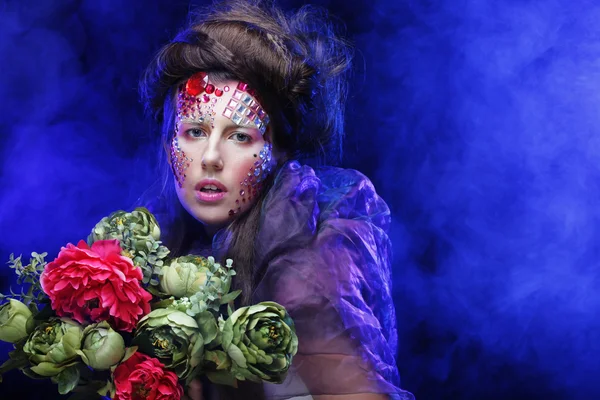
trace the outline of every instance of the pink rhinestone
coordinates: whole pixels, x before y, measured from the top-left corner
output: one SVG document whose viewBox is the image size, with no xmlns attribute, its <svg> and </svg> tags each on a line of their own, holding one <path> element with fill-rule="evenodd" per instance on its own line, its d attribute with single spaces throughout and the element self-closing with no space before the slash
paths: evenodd
<svg viewBox="0 0 600 400">
<path fill-rule="evenodd" d="M 248 84 L 243 82 L 239 82 L 237 88 L 242 91 L 246 91 L 248 87 Z"/>
<path fill-rule="evenodd" d="M 208 95 L 204 94 L 202 97 L 202 101 L 205 103 L 208 103 L 210 99 Z"/>
<path fill-rule="evenodd" d="M 225 116 L 227 118 L 231 118 L 232 114 L 233 114 L 233 110 L 229 109 L 225 109 L 223 112 L 223 116 Z"/>
<path fill-rule="evenodd" d="M 225 86 L 223 90 L 225 91 L 223 92 L 229 92 L 230 91 L 230 87 L 229 86 Z"/>
</svg>

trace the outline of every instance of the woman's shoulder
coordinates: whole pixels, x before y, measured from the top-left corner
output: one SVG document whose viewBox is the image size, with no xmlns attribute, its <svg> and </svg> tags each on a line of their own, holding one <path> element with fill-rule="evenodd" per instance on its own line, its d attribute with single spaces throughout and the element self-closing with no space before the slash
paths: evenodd
<svg viewBox="0 0 600 400">
<path fill-rule="evenodd" d="M 294 161 L 285 164 L 276 175 L 273 185 L 263 203 L 255 247 L 257 265 L 263 265 L 277 255 L 299 249 L 314 256 L 314 252 L 321 253 L 326 249 L 315 247 L 316 242 L 326 247 L 335 243 L 363 247 L 361 243 L 386 254 L 389 249 L 389 242 L 387 231 L 390 224 L 390 211 L 384 200 L 378 195 L 371 181 L 363 174 L 355 170 L 332 167 L 312 168 Z M 327 245 L 321 243 L 327 240 Z"/>
<path fill-rule="evenodd" d="M 313 219 L 314 223 L 318 224 L 330 219 L 366 220 L 387 232 L 390 222 L 390 212 L 386 203 L 378 194 L 371 180 L 361 172 L 351 169 L 327 166 L 314 169 L 307 165 L 303 165 L 296 161 L 292 161 L 285 164 L 278 173 L 272 190 L 267 199 L 267 203 L 271 204 L 279 202 L 283 206 L 296 208 L 301 205 L 311 211 L 303 214 L 309 219 Z"/>
</svg>

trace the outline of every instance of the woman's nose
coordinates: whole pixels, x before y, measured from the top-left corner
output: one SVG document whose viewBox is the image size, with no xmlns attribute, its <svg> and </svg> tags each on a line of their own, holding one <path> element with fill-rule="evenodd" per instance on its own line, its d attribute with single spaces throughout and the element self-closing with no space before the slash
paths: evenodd
<svg viewBox="0 0 600 400">
<path fill-rule="evenodd" d="M 202 157 L 202 165 L 203 169 L 208 169 L 219 170 L 223 169 L 223 161 L 219 147 L 218 143 L 209 143 Z"/>
</svg>

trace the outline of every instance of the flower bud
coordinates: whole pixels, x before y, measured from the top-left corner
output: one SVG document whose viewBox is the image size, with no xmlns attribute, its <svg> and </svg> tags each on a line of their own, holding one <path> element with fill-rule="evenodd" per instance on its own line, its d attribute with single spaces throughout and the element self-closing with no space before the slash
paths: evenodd
<svg viewBox="0 0 600 400">
<path fill-rule="evenodd" d="M 118 332 L 114 331 L 106 321 L 91 325 L 85 328 L 83 332 L 82 349 L 78 352 L 85 364 L 96 370 L 107 370 L 121 361 L 125 354 L 125 346 L 123 338 Z"/>
<path fill-rule="evenodd" d="M 205 285 L 208 279 L 207 274 L 210 272 L 207 266 L 203 265 L 204 260 L 200 257 L 188 256 L 182 256 L 171 261 L 170 265 L 164 266 L 161 270 L 161 274 L 160 287 L 163 292 L 177 298 L 186 297 L 190 297 L 197 293 L 201 287 Z M 221 280 L 213 276 L 211 277 L 213 284 L 221 284 Z"/>
<path fill-rule="evenodd" d="M 20 301 L 14 299 L 10 299 L 9 302 L 0 307 L 0 340 L 11 343 L 15 343 L 27 336 L 27 321 L 32 314 L 28 307 Z"/>
</svg>

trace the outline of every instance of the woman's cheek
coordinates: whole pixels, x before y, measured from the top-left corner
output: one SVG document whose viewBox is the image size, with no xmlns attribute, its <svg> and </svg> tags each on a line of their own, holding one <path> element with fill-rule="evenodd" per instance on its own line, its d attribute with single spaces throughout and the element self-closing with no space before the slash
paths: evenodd
<svg viewBox="0 0 600 400">
<path fill-rule="evenodd" d="M 176 181 L 179 188 L 182 188 L 185 181 L 187 177 L 187 171 L 190 167 L 193 160 L 181 147 L 179 142 L 179 138 L 176 136 L 171 140 L 170 157 L 170 164 L 174 176 Z"/>
<path fill-rule="evenodd" d="M 273 168 L 272 147 L 271 143 L 265 143 L 262 149 L 248 162 L 240 163 L 240 167 L 236 172 L 236 176 L 239 180 L 240 189 L 233 208 L 229 212 L 230 216 L 236 215 L 241 212 L 248 209 L 254 203 L 256 198 L 263 188 L 264 181 L 271 172 Z"/>
</svg>

